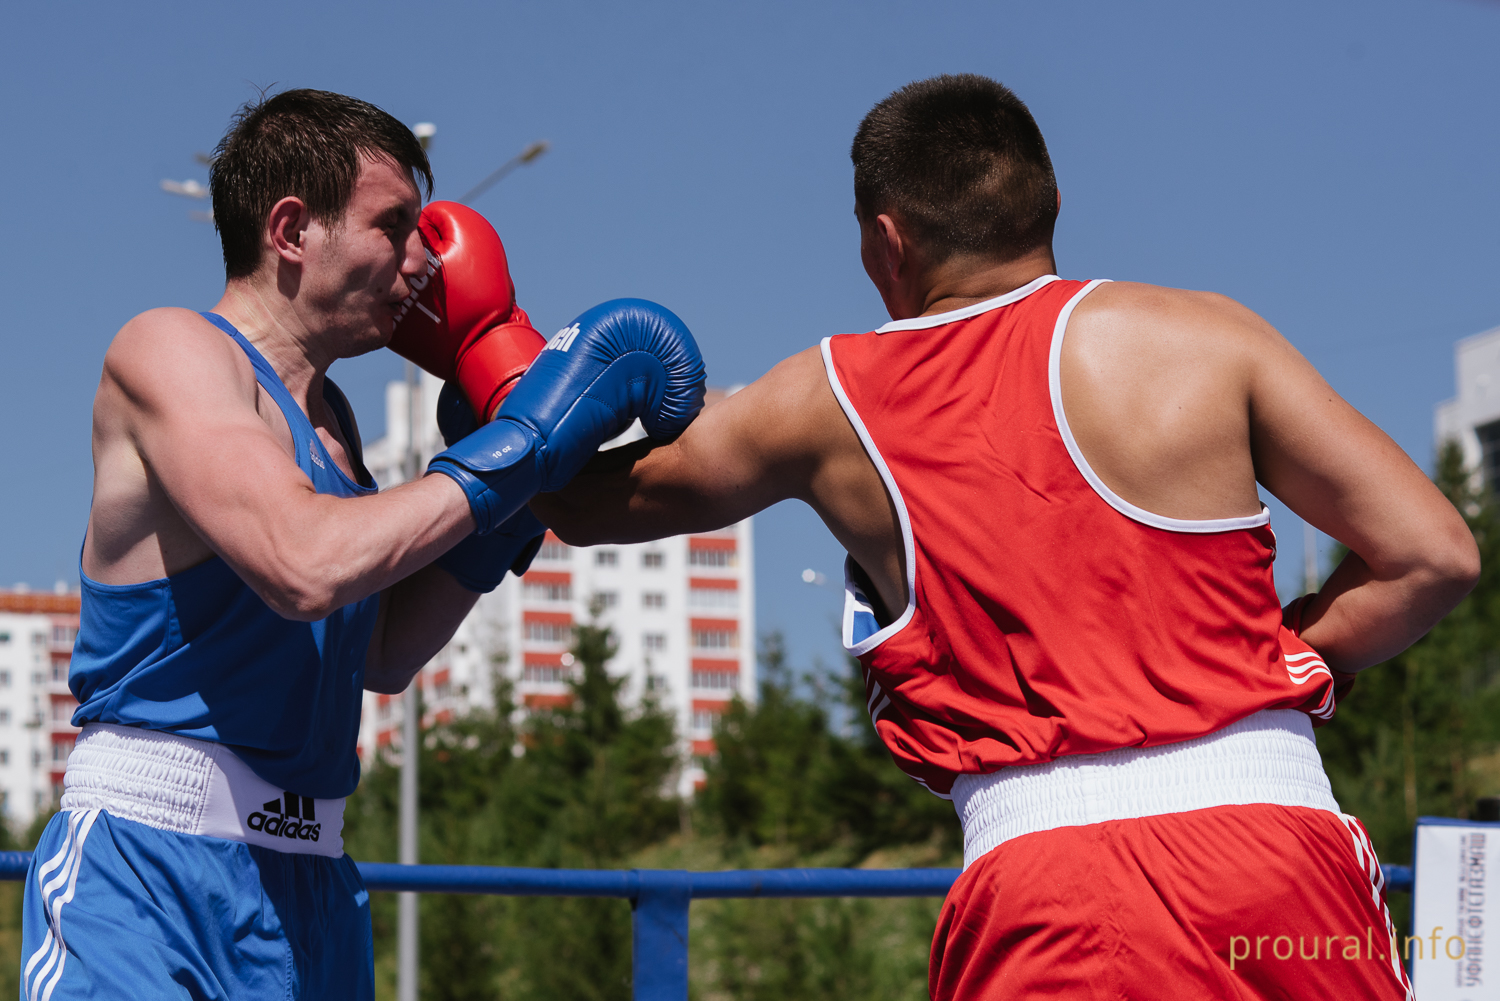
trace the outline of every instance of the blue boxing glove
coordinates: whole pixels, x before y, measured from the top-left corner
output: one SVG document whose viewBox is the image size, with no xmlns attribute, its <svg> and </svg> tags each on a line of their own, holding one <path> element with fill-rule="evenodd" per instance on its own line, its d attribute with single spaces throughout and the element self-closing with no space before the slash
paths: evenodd
<svg viewBox="0 0 1500 1001">
<path fill-rule="evenodd" d="M 679 318 L 662 306 L 640 299 L 618 299 L 596 306 L 552 338 L 501 406 L 494 420 L 433 458 L 427 471 L 452 477 L 467 494 L 479 535 L 490 534 L 538 493 L 562 488 L 583 466 L 600 445 L 626 430 L 639 417 L 651 438 L 669 438 L 681 433 L 703 408 L 705 369 L 693 337 Z"/>
<path fill-rule="evenodd" d="M 493 532 L 486 535 L 470 534 L 436 560 L 435 564 L 450 574 L 463 588 L 480 593 L 492 592 L 508 571 L 519 577 L 525 573 L 541 546 L 546 528 L 527 507 L 523 506 Z M 437 424 L 446 444 L 451 445 L 478 429 L 478 422 L 463 392 L 456 383 L 444 384 L 437 403 Z"/>
</svg>

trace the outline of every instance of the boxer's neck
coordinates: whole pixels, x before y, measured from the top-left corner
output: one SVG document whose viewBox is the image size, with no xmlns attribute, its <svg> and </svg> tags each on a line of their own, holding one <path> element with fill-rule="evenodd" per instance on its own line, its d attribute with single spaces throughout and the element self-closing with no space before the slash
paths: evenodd
<svg viewBox="0 0 1500 1001">
<path fill-rule="evenodd" d="M 865 270 L 878 289 L 892 320 L 903 320 L 951 311 L 1007 294 L 1045 275 L 1055 273 L 1056 267 L 1050 244 L 1016 258 L 1002 259 L 976 254 L 952 254 L 935 260 L 896 217 L 882 213 L 871 219 L 861 218 L 861 255 Z"/>
<path fill-rule="evenodd" d="M 274 290 L 267 290 L 253 277 L 228 282 L 223 296 L 213 311 L 228 320 L 266 359 L 289 393 L 316 425 L 322 415 L 323 383 L 327 370 L 338 356 L 326 333 L 311 329 L 292 302 Z"/>
<path fill-rule="evenodd" d="M 959 309 L 1001 296 L 1024 286 L 1038 278 L 1056 272 L 1055 260 L 1050 248 L 1044 248 L 1021 258 L 1005 261 L 969 256 L 949 258 L 926 272 L 915 276 L 904 302 L 909 315 L 892 319 L 933 315 Z"/>
</svg>

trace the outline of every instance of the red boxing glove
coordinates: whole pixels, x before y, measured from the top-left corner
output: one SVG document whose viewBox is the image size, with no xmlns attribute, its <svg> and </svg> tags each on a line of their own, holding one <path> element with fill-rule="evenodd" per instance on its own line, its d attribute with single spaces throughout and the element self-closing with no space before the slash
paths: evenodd
<svg viewBox="0 0 1500 1001">
<path fill-rule="evenodd" d="M 428 254 L 427 274 L 411 281 L 412 292 L 402 304 L 389 347 L 398 354 L 445 381 L 457 381 L 481 423 L 487 422 L 546 342 L 515 303 L 505 250 L 497 232 L 479 213 L 457 203 L 437 201 L 423 209 L 418 227 Z"/>
</svg>

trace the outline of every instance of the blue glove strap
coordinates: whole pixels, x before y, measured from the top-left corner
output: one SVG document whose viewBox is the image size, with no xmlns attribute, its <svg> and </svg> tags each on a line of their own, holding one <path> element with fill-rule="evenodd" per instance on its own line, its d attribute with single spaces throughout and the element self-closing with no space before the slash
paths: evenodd
<svg viewBox="0 0 1500 1001">
<path fill-rule="evenodd" d="M 539 490 L 542 480 L 537 461 L 538 446 L 542 443 L 535 432 L 512 421 L 496 420 L 461 440 L 435 457 L 428 466 L 428 473 L 441 473 L 450 477 L 465 491 L 476 523 L 476 535 L 487 535 L 526 505 Z"/>
</svg>

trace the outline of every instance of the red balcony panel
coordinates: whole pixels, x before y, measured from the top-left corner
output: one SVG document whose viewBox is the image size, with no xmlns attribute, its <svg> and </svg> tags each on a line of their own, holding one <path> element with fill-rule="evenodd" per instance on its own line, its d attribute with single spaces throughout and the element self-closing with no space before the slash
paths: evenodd
<svg viewBox="0 0 1500 1001">
<path fill-rule="evenodd" d="M 571 585 L 571 573 L 566 572 L 530 570 L 523 576 L 523 582 L 527 584 L 552 585 Z"/>
</svg>

